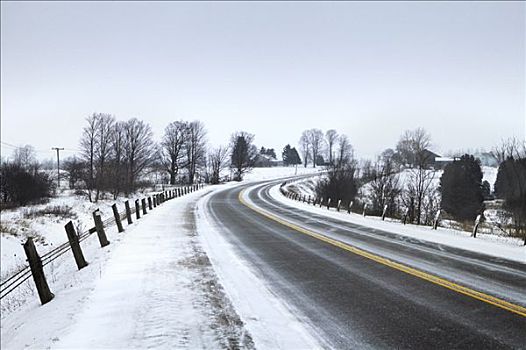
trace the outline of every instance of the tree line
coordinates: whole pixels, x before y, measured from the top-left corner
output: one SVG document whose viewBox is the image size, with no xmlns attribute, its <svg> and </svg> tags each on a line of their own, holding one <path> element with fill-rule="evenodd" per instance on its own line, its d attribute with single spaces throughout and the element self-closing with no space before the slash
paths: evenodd
<svg viewBox="0 0 526 350">
<path fill-rule="evenodd" d="M 388 148 L 374 161 L 367 160 L 357 161 L 348 138 L 331 129 L 324 133 L 318 129 L 305 130 L 300 137 L 299 143 L 305 167 L 309 161 L 313 167 L 323 165 L 327 171 L 319 180 L 315 189 L 318 197 L 353 201 L 355 210 L 361 210 L 367 202 L 369 212 L 380 216 L 385 209 L 388 216 L 401 218 L 405 216 L 407 221 L 417 224 L 430 224 L 439 210 L 447 217 L 460 222 L 473 222 L 478 215 L 483 217 L 485 200 L 502 199 L 504 208 L 510 213 L 516 232 L 526 234 L 526 143 L 512 139 L 504 141 L 491 152 L 500 164 L 493 194 L 489 183 L 482 180 L 483 176 L 480 160 L 469 154 L 459 154 L 442 166 L 436 162 L 435 154 L 429 150 L 432 146 L 430 134 L 422 128 L 404 131 L 394 149 Z"/>
<path fill-rule="evenodd" d="M 310 129 L 303 132 L 298 142 L 299 150 L 287 143 L 282 151 L 283 165 L 323 166 L 326 171 L 316 185 L 316 193 L 320 197 L 354 201 L 356 211 L 366 203 L 371 213 L 380 215 L 384 210 L 392 217 L 406 217 L 408 221 L 418 224 L 429 224 L 439 208 L 447 216 L 458 221 L 472 221 L 484 212 L 484 201 L 495 198 L 501 200 L 517 233 L 524 232 L 526 224 L 526 144 L 514 139 L 504 141 L 491 152 L 500 164 L 493 192 L 489 183 L 482 180 L 480 161 L 471 154 L 459 154 L 443 168 L 437 166 L 432 151 L 431 135 L 421 128 L 403 132 L 394 148 L 387 148 L 374 160 L 357 160 L 349 138 L 333 129 L 328 130 Z M 68 174 L 69 187 L 87 195 L 88 199 L 95 202 L 104 194 L 109 194 L 116 198 L 121 195 L 127 195 L 143 187 L 151 185 L 151 174 L 159 174 L 162 183 L 170 184 L 204 182 L 216 184 L 229 179 L 239 181 L 253 168 L 259 155 L 276 159 L 274 148 L 257 148 L 254 143 L 255 136 L 245 131 L 233 132 L 228 144 L 213 148 L 208 147 L 206 128 L 202 122 L 181 120 L 168 123 L 160 140 L 156 142 L 149 124 L 136 118 L 120 121 L 110 114 L 94 113 L 87 118 L 80 139 L 80 155 L 67 159 L 63 165 Z M 11 161 L 2 161 L 0 172 L 2 206 L 11 205 L 24 205 L 52 195 L 55 186 L 49 173 L 42 171 L 31 146 L 16 148 Z M 224 174 L 229 170 L 230 176 Z"/>
</svg>

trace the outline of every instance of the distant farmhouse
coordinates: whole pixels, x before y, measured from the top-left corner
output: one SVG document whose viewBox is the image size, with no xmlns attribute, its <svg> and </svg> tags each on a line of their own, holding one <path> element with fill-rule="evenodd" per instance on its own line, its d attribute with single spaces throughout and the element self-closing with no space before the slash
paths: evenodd
<svg viewBox="0 0 526 350">
<path fill-rule="evenodd" d="M 460 159 L 460 157 L 443 157 L 431 151 L 426 149 L 424 152 L 424 157 L 428 162 L 430 166 L 436 169 L 443 169 L 447 164 Z M 481 166 L 498 167 L 498 161 L 492 153 L 488 152 L 475 153 L 474 156 L 475 158 L 480 160 Z"/>
<path fill-rule="evenodd" d="M 262 154 L 257 154 L 254 164 L 254 167 L 268 167 L 283 166 L 283 161 L 281 160 L 277 160 L 273 158 L 270 156 Z"/>
</svg>

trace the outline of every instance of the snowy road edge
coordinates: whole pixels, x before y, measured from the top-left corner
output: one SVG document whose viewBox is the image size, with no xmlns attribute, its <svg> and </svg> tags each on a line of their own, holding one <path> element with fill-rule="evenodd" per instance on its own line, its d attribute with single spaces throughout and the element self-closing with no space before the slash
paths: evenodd
<svg viewBox="0 0 526 350">
<path fill-rule="evenodd" d="M 335 219 L 384 231 L 425 241 L 444 245 L 465 250 L 489 255 L 526 264 L 526 247 L 510 245 L 499 242 L 482 240 L 448 233 L 445 228 L 440 228 L 436 231 L 422 227 L 415 228 L 410 225 L 403 226 L 399 224 L 374 218 L 364 218 L 355 214 L 349 215 L 344 212 L 329 211 L 324 208 L 315 207 L 302 202 L 289 199 L 282 195 L 279 189 L 279 185 L 275 185 L 269 191 L 269 195 L 277 202 L 289 206 L 296 207 L 309 212 L 330 217 Z M 412 232 L 412 230 L 418 230 L 418 232 Z"/>
<path fill-rule="evenodd" d="M 314 335 L 314 330 L 299 321 L 294 315 L 290 307 L 277 298 L 269 289 L 262 280 L 253 273 L 246 262 L 234 250 L 233 246 L 223 238 L 206 208 L 211 195 L 218 192 L 213 191 L 199 200 L 196 208 L 197 226 L 198 235 L 202 245 L 210 260 L 219 280 L 239 315 L 245 324 L 252 337 L 257 349 L 303 349 L 326 348 Z"/>
</svg>

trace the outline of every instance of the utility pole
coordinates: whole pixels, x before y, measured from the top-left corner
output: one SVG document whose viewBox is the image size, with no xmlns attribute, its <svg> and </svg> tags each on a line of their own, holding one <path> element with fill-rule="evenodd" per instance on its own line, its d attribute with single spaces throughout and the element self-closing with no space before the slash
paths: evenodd
<svg viewBox="0 0 526 350">
<path fill-rule="evenodd" d="M 59 154 L 60 150 L 64 150 L 64 148 L 52 147 L 52 150 L 56 150 L 57 154 L 57 181 L 58 183 L 57 190 L 60 191 L 60 161 Z"/>
</svg>

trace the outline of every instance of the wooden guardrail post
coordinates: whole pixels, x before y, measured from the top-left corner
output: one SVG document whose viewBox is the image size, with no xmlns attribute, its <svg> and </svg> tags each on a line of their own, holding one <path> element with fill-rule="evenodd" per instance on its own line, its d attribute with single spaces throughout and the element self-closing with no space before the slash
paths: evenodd
<svg viewBox="0 0 526 350">
<path fill-rule="evenodd" d="M 480 224 L 481 217 L 480 213 L 476 218 L 475 223 L 473 230 L 472 237 L 476 238 L 476 236 L 479 224 Z"/>
<path fill-rule="evenodd" d="M 330 209 L 331 199 L 332 198 L 328 198 L 327 205 L 327 210 L 329 210 Z"/>
<path fill-rule="evenodd" d="M 154 209 L 157 205 L 157 196 L 154 194 L 152 197 L 152 201 Z"/>
<path fill-rule="evenodd" d="M 41 259 L 36 250 L 32 237 L 28 237 L 27 241 L 23 245 L 31 271 L 35 285 L 37 289 L 41 303 L 45 304 L 50 301 L 54 298 L 54 294 L 50 290 L 45 277 L 43 269 L 43 265 Z"/>
<path fill-rule="evenodd" d="M 72 221 L 69 221 L 65 226 L 66 233 L 74 256 L 75 261 L 79 270 L 83 268 L 88 265 L 83 255 L 80 245 L 78 236 L 73 225 Z"/>
<path fill-rule="evenodd" d="M 323 198 L 322 196 L 319 203 L 319 207 L 321 208 L 323 204 Z"/>
<path fill-rule="evenodd" d="M 96 231 L 98 236 L 101 247 L 105 247 L 106 246 L 110 243 L 107 239 L 107 238 L 103 225 L 100 212 L 99 209 L 98 209 L 93 212 L 93 216 L 95 224 Z"/>
<path fill-rule="evenodd" d="M 152 198 L 149 196 L 147 200 L 148 200 L 148 208 L 151 212 L 152 208 Z"/>
<path fill-rule="evenodd" d="M 339 199 L 337 203 L 337 211 L 339 212 L 340 211 L 341 203 L 341 199 Z"/>
<path fill-rule="evenodd" d="M 363 207 L 363 217 L 366 217 L 367 204 L 365 203 Z"/>
<path fill-rule="evenodd" d="M 114 215 L 115 220 L 118 230 L 119 233 L 123 232 L 124 230 L 123 226 L 121 221 L 120 214 L 118 211 L 116 203 L 115 202 L 112 206 L 112 210 Z"/>
<path fill-rule="evenodd" d="M 385 205 L 384 206 L 382 214 L 382 221 L 386 220 L 385 219 L 387 208 L 389 206 Z"/>
<path fill-rule="evenodd" d="M 353 203 L 352 199 L 349 203 L 347 213 L 349 214 L 351 213 L 352 205 L 353 207 Z"/>
<path fill-rule="evenodd" d="M 126 216 L 128 225 L 132 224 L 133 223 L 131 215 L 131 211 L 130 207 L 129 202 L 127 199 L 125 202 Z"/>
<path fill-rule="evenodd" d="M 136 199 L 135 202 L 135 208 L 136 218 L 137 220 L 140 219 L 140 210 L 139 199 Z"/>
<path fill-rule="evenodd" d="M 147 214 L 146 203 L 146 199 L 144 198 L 141 199 L 142 211 L 143 215 L 146 215 Z"/>
<path fill-rule="evenodd" d="M 440 216 L 441 210 L 438 210 L 434 219 L 433 225 L 433 229 L 436 230 L 437 230 L 439 220 Z"/>
</svg>

